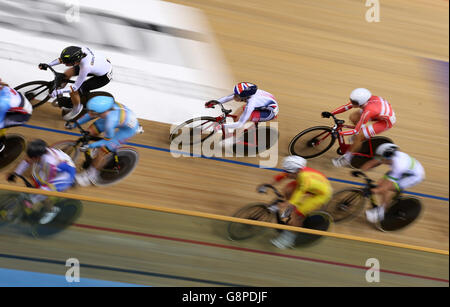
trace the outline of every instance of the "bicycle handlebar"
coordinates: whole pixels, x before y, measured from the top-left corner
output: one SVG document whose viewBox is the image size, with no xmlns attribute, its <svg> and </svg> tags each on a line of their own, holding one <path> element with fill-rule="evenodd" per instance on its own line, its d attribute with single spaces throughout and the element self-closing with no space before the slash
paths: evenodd
<svg viewBox="0 0 450 307">
<path fill-rule="evenodd" d="M 336 125 L 341 125 L 345 123 L 345 121 L 340 119 L 337 119 L 335 115 L 330 112 L 325 112 L 327 111 L 323 112 L 322 111 L 322 116 L 327 118 L 332 117 Z"/>
</svg>

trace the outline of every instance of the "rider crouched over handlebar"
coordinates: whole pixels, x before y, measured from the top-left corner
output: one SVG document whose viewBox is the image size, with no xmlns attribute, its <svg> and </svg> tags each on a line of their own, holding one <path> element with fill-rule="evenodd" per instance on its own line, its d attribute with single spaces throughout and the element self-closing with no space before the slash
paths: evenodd
<svg viewBox="0 0 450 307">
<path fill-rule="evenodd" d="M 59 149 L 48 147 L 45 141 L 39 139 L 35 139 L 28 144 L 27 149 L 27 156 L 17 167 L 13 173 L 8 174 L 7 180 L 14 183 L 16 175 L 22 175 L 32 165 L 32 176 L 36 188 L 51 191 L 64 192 L 74 185 L 75 181 L 76 168 L 74 163 L 70 157 Z M 59 212 L 61 209 L 53 205 L 48 196 L 42 195 L 30 195 L 30 202 L 25 200 L 26 210 L 24 211 L 30 214 L 37 212 L 43 209 L 45 214 L 39 221 L 40 224 L 48 224 Z"/>
<path fill-rule="evenodd" d="M 130 138 L 142 131 L 135 114 L 125 106 L 115 101 L 113 97 L 107 96 L 97 96 L 90 99 L 87 103 L 88 112 L 76 122 L 80 125 L 99 117 L 88 129 L 90 135 L 97 136 L 105 131 L 105 139 L 101 140 L 80 148 L 83 152 L 92 149 L 97 149 L 94 160 L 91 165 L 86 171 L 81 173 L 76 176 L 77 183 L 81 186 L 88 186 L 92 184 L 96 184 L 101 168 L 105 165 L 106 161 L 105 156 L 112 152 L 116 152 L 118 148 Z M 76 127 L 75 123 L 68 123 L 65 128 L 72 129 Z"/>
</svg>

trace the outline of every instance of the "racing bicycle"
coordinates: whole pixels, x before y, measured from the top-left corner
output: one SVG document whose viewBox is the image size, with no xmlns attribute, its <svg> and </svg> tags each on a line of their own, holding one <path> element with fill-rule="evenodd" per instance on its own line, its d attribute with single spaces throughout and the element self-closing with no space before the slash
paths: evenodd
<svg viewBox="0 0 450 307">
<path fill-rule="evenodd" d="M 331 214 L 335 222 L 340 222 L 348 220 L 358 215 L 366 206 L 369 202 L 372 208 L 377 206 L 374 196 L 370 190 L 377 186 L 373 182 L 367 175 L 360 171 L 353 171 L 352 175 L 356 177 L 360 177 L 364 179 L 365 183 L 364 187 L 360 188 L 348 188 L 335 192 L 332 198 L 326 205 L 325 210 Z M 385 231 L 392 231 L 401 229 L 409 225 L 419 217 L 422 207 L 420 200 L 414 197 L 404 196 L 399 191 L 393 198 L 390 207 L 386 210 L 384 220 L 374 226 L 380 230 Z"/>
<path fill-rule="evenodd" d="M 81 214 L 82 210 L 82 202 L 78 200 L 55 197 L 48 197 L 53 206 L 59 207 L 60 211 L 52 220 L 45 224 L 40 224 L 40 220 L 44 214 L 43 209 L 38 212 L 34 212 L 24 204 L 30 201 L 30 194 L 26 193 L 14 193 L 2 191 L 0 195 L 0 227 L 11 225 L 21 228 L 35 237 L 44 237 L 56 234 L 67 228 L 75 222 Z M 16 176 L 23 180 L 24 184 L 29 188 L 33 188 L 32 184 L 23 176 L 16 174 Z"/>
<path fill-rule="evenodd" d="M 98 179 L 94 184 L 98 186 L 106 186 L 114 184 L 124 179 L 131 174 L 137 165 L 139 158 L 139 154 L 134 148 L 126 146 L 121 146 L 114 152 L 108 153 L 105 157 L 106 161 L 99 173 Z M 101 137 L 89 135 L 89 131 L 84 130 L 76 121 L 74 123 L 81 133 L 81 137 L 74 141 L 72 140 L 61 141 L 54 144 L 51 147 L 57 148 L 68 154 L 77 165 L 77 169 L 81 170 L 89 168 L 95 158 L 96 149 L 92 149 L 82 152 L 81 147 L 88 145 L 90 142 L 103 140 L 103 138 Z M 79 163 L 77 163 L 78 158 L 84 153 L 84 159 Z"/>
<path fill-rule="evenodd" d="M 354 126 L 344 124 L 345 120 L 337 119 L 331 112 L 323 112 L 328 117 L 332 117 L 334 121 L 334 126 L 316 126 L 304 130 L 295 136 L 289 143 L 289 153 L 292 155 L 296 155 L 308 159 L 320 156 L 329 150 L 338 139 L 339 146 L 336 152 L 340 155 L 343 155 L 349 150 L 350 144 L 345 143 L 345 138 L 338 133 L 344 128 L 354 129 Z M 359 168 L 366 162 L 372 159 L 377 147 L 385 143 L 393 143 L 392 139 L 382 136 L 375 136 L 363 142 L 360 150 L 356 153 L 354 153 L 351 162 L 351 166 L 355 168 Z"/>
<path fill-rule="evenodd" d="M 280 212 L 278 204 L 285 201 L 285 197 L 274 187 L 268 184 L 262 185 L 271 190 L 276 197 L 269 203 L 256 203 L 245 206 L 237 211 L 233 216 L 233 217 L 285 225 L 289 222 L 290 211 L 289 209 L 283 212 Z M 227 228 L 229 240 L 238 241 L 248 239 L 262 234 L 268 229 L 267 227 L 251 225 L 237 222 L 230 222 Z M 325 211 L 314 211 L 306 217 L 303 224 L 303 228 L 325 231 L 327 231 L 333 222 L 332 216 Z M 308 244 L 316 241 L 323 236 L 298 232 L 296 240 L 296 246 Z M 282 230 L 277 230 L 278 232 Z"/>
</svg>

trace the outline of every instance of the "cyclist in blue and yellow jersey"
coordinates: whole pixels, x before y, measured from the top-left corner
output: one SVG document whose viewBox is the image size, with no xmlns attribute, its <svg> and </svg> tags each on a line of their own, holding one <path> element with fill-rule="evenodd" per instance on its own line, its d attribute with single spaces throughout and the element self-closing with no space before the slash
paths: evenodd
<svg viewBox="0 0 450 307">
<path fill-rule="evenodd" d="M 95 183 L 99 173 L 99 169 L 103 167 L 105 162 L 104 158 L 107 153 L 114 152 L 124 143 L 130 138 L 142 130 L 134 113 L 123 105 L 115 101 L 113 97 L 109 96 L 95 96 L 87 102 L 88 113 L 81 117 L 77 122 L 81 125 L 96 118 L 99 118 L 87 129 L 92 136 L 96 136 L 104 132 L 106 139 L 94 142 L 80 149 L 85 151 L 89 149 L 98 148 L 91 166 L 84 172 L 77 174 L 76 179 L 78 184 L 82 186 L 87 186 Z M 74 129 L 75 123 L 69 123 L 65 125 L 69 129 Z"/>
</svg>

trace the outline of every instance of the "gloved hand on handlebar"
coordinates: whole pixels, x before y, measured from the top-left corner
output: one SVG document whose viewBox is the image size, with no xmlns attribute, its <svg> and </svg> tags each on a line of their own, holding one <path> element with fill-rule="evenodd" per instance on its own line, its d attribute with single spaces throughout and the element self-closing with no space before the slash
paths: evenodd
<svg viewBox="0 0 450 307">
<path fill-rule="evenodd" d="M 258 193 L 267 193 L 267 187 L 264 185 L 259 185 L 257 189 Z"/>
<path fill-rule="evenodd" d="M 215 106 L 215 105 L 219 103 L 215 100 L 211 100 L 205 103 L 205 108 L 211 108 Z"/>
<path fill-rule="evenodd" d="M 16 178 L 16 173 L 12 172 L 14 173 L 9 173 L 7 177 L 7 181 L 10 182 L 15 182 Z"/>
<path fill-rule="evenodd" d="M 50 66 L 48 64 L 44 63 L 40 63 L 38 66 L 40 70 L 48 70 L 46 69 Z"/>
<path fill-rule="evenodd" d="M 321 115 L 323 118 L 330 118 L 332 115 L 332 113 L 328 112 L 322 112 Z"/>
</svg>

